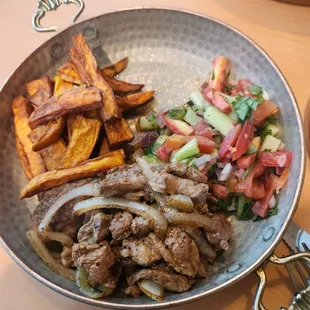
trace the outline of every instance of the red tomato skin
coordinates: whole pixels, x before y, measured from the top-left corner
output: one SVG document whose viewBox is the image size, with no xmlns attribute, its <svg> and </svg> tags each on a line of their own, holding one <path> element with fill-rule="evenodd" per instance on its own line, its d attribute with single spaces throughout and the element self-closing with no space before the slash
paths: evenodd
<svg viewBox="0 0 310 310">
<path fill-rule="evenodd" d="M 203 120 L 200 120 L 194 127 L 196 137 L 197 136 L 202 136 L 207 138 L 212 139 L 213 133 L 212 129 L 211 128 L 208 123 Z"/>
<path fill-rule="evenodd" d="M 258 162 L 264 166 L 267 167 L 283 167 L 287 168 L 290 167 L 292 160 L 293 156 L 293 152 L 281 151 L 277 151 L 275 152 L 259 152 L 258 157 Z"/>
<path fill-rule="evenodd" d="M 170 156 L 172 151 L 171 149 L 167 147 L 166 143 L 164 143 L 156 150 L 155 154 L 161 161 L 165 162 L 169 162 Z"/>
<path fill-rule="evenodd" d="M 237 125 L 229 131 L 229 132 L 225 137 L 220 147 L 219 152 L 218 152 L 220 157 L 224 158 L 230 151 L 231 148 L 235 146 L 236 142 L 241 131 L 241 125 L 239 124 Z"/>
<path fill-rule="evenodd" d="M 271 101 L 267 100 L 269 101 L 264 101 L 262 104 L 258 105 L 257 109 L 252 113 L 252 117 L 254 121 L 254 125 L 257 126 L 261 125 L 264 121 L 267 118 L 278 112 L 279 108 L 276 104 Z"/>
<path fill-rule="evenodd" d="M 247 150 L 254 135 L 254 131 L 255 129 L 253 124 L 248 120 L 244 123 L 244 124 L 238 137 L 235 147 L 235 152 L 233 152 L 233 158 L 232 158 L 234 161 L 241 157 Z"/>
<path fill-rule="evenodd" d="M 256 153 L 249 155 L 240 157 L 237 161 L 237 168 L 240 169 L 248 169 L 254 162 L 256 157 Z"/>
<path fill-rule="evenodd" d="M 226 187 L 222 185 L 218 184 L 212 184 L 211 186 L 211 190 L 213 194 L 217 197 L 221 199 L 226 199 L 228 195 L 228 191 Z"/>
</svg>

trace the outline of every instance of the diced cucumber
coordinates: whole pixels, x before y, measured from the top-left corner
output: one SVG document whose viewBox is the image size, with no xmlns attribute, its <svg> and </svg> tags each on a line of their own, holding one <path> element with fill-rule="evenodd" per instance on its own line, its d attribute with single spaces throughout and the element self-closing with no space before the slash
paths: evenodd
<svg viewBox="0 0 310 310">
<path fill-rule="evenodd" d="M 270 135 L 267 135 L 261 146 L 260 151 L 266 151 L 275 152 L 277 151 L 279 147 L 282 142 L 282 141 Z"/>
<path fill-rule="evenodd" d="M 239 118 L 237 114 L 233 108 L 232 106 L 232 110 L 228 115 L 230 119 L 231 119 L 234 124 L 237 124 L 239 122 Z"/>
<path fill-rule="evenodd" d="M 171 119 L 182 120 L 184 117 L 186 113 L 186 110 L 184 109 L 172 109 L 167 112 L 167 117 Z"/>
<path fill-rule="evenodd" d="M 150 164 L 162 163 L 158 158 L 158 157 L 152 154 L 146 154 L 148 155 L 144 155 L 143 158 Z"/>
<path fill-rule="evenodd" d="M 153 118 L 150 119 L 146 116 L 141 116 L 139 122 L 139 127 L 141 131 L 147 131 L 151 130 L 158 129 L 160 128 L 156 120 L 156 117 L 155 119 Z"/>
<path fill-rule="evenodd" d="M 166 135 L 161 135 L 157 138 L 155 143 L 159 145 L 160 146 L 164 143 L 168 136 Z"/>
<path fill-rule="evenodd" d="M 200 91 L 196 91 L 191 93 L 190 94 L 190 99 L 199 109 L 204 111 L 206 108 L 210 106 L 210 104 L 206 101 L 205 101 L 203 96 L 201 92 Z"/>
<path fill-rule="evenodd" d="M 169 136 L 172 135 L 172 132 L 169 128 L 165 127 L 161 129 L 160 133 L 161 135 L 165 135 Z"/>
<path fill-rule="evenodd" d="M 244 218 L 244 214 L 243 214 L 249 206 L 251 199 L 247 197 L 244 195 L 240 195 L 238 199 L 237 212 L 237 216 L 242 219 Z"/>
<path fill-rule="evenodd" d="M 234 125 L 230 118 L 224 113 L 220 111 L 216 108 L 216 107 L 212 106 L 208 108 L 207 108 L 204 114 L 204 118 L 206 119 L 208 123 L 218 130 L 222 135 L 226 136 L 230 130 L 234 127 Z"/>
<path fill-rule="evenodd" d="M 254 137 L 251 142 L 246 152 L 246 155 L 250 155 L 255 153 L 258 152 L 258 151 L 260 147 L 260 142 L 261 138 L 259 137 Z"/>
<path fill-rule="evenodd" d="M 192 158 L 191 158 L 188 164 L 188 165 L 192 167 L 196 167 L 195 161 L 196 159 L 196 157 Z"/>
<path fill-rule="evenodd" d="M 177 160 L 175 161 L 180 161 L 182 160 L 196 155 L 199 154 L 200 150 L 199 151 L 198 143 L 196 138 L 194 138 L 187 143 L 180 149 L 175 153 L 174 158 Z"/>
<path fill-rule="evenodd" d="M 276 136 L 280 131 L 280 130 L 277 126 L 270 124 L 268 125 L 267 126 L 265 130 L 269 132 L 271 132 L 269 133 L 273 136 Z"/>
<path fill-rule="evenodd" d="M 191 101 L 187 102 L 187 103 L 183 105 L 183 108 L 186 110 L 192 110 L 197 111 L 199 110 L 198 106 L 197 106 Z"/>
<path fill-rule="evenodd" d="M 194 110 L 187 110 L 185 115 L 184 117 L 184 121 L 185 121 L 191 125 L 193 126 L 197 124 L 201 119 L 199 116 L 197 116 L 196 112 L 192 111 Z"/>
</svg>

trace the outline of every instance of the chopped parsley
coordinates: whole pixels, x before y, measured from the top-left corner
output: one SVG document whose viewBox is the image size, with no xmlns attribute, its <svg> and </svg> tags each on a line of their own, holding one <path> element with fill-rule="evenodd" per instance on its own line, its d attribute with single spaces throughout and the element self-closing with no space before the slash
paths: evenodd
<svg viewBox="0 0 310 310">
<path fill-rule="evenodd" d="M 231 73 L 230 69 L 229 69 L 226 74 L 225 79 L 227 81 Z"/>
<path fill-rule="evenodd" d="M 157 123 L 156 117 L 153 113 L 149 113 L 147 116 L 147 118 L 151 123 L 155 123 L 156 122 Z"/>
<path fill-rule="evenodd" d="M 234 107 L 234 109 L 238 116 L 242 121 L 244 121 L 250 118 L 253 111 L 257 109 L 257 106 L 261 103 L 256 99 L 248 97 L 237 96 L 233 102 L 232 103 Z"/>
<path fill-rule="evenodd" d="M 268 213 L 268 217 L 271 216 L 277 215 L 278 214 L 278 210 L 277 205 L 276 206 L 270 209 L 269 209 Z"/>
<path fill-rule="evenodd" d="M 261 135 L 261 140 L 264 141 L 264 139 L 265 139 L 267 135 L 272 135 L 272 130 L 270 129 L 265 128 Z"/>
<path fill-rule="evenodd" d="M 263 92 L 261 87 L 258 86 L 253 84 L 254 85 L 250 85 L 248 88 L 248 89 L 252 95 L 258 96 L 262 96 Z"/>
<path fill-rule="evenodd" d="M 167 114 L 168 118 L 173 119 L 179 120 L 183 119 L 183 118 L 185 115 L 186 114 L 185 109 L 172 109 L 170 110 L 169 110 Z"/>
<path fill-rule="evenodd" d="M 213 80 L 215 80 L 215 74 L 213 70 L 211 78 Z"/>
<path fill-rule="evenodd" d="M 227 84 L 224 86 L 224 90 L 226 93 L 230 93 L 233 87 L 233 85 L 231 84 Z"/>
</svg>

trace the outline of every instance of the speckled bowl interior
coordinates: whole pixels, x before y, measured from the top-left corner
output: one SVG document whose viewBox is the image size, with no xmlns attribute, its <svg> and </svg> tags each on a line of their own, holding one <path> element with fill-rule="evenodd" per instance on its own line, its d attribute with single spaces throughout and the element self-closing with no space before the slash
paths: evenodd
<svg viewBox="0 0 310 310">
<path fill-rule="evenodd" d="M 38 280 L 57 291 L 80 301 L 100 306 L 120 309 L 131 308 L 149 308 L 166 307 L 186 302 L 207 295 L 232 283 L 254 270 L 266 259 L 280 239 L 296 207 L 303 179 L 304 163 L 304 146 L 299 112 L 291 92 L 282 75 L 267 55 L 254 43 L 239 32 L 224 24 L 206 17 L 179 11 L 160 9 L 134 9 L 103 15 L 71 27 L 57 35 L 43 45 L 27 58 L 9 79 L 0 93 L 0 181 L 0 233 L 4 247 L 18 264 Z M 226 56 L 232 61 L 232 76 L 236 78 L 248 78 L 265 88 L 272 99 L 281 107 L 280 118 L 283 128 L 283 138 L 287 148 L 295 152 L 288 185 L 279 196 L 279 215 L 254 223 L 232 219 L 234 234 L 230 252 L 220 257 L 210 269 L 210 277 L 206 280 L 198 281 L 190 291 L 180 294 L 167 293 L 164 302 L 155 302 L 145 296 L 137 298 L 127 298 L 120 294 L 101 300 L 91 300 L 81 295 L 74 283 L 55 274 L 44 265 L 30 246 L 25 236 L 31 213 L 37 203 L 36 198 L 19 201 L 18 197 L 19 191 L 26 183 L 15 149 L 15 143 L 11 109 L 12 98 L 20 94 L 25 94 L 25 82 L 48 74 L 52 76 L 58 66 L 64 63 L 67 58 L 72 36 L 80 32 L 84 33 L 100 65 L 118 60 L 126 56 L 130 58 L 129 68 L 119 77 L 134 83 L 144 83 L 147 89 L 156 89 L 156 98 L 153 104 L 157 107 L 180 105 L 187 101 L 190 92 L 197 89 L 206 78 L 211 68 L 211 62 L 218 53 Z"/>
</svg>

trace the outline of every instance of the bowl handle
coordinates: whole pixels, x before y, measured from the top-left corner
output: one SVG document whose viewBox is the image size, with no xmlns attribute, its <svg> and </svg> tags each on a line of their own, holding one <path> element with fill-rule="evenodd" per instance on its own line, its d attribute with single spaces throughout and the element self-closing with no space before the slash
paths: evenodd
<svg viewBox="0 0 310 310">
<path fill-rule="evenodd" d="M 32 28 L 37 31 L 40 32 L 58 32 L 62 30 L 59 28 L 54 26 L 50 27 L 42 27 L 41 24 L 41 19 L 45 16 L 46 12 L 50 11 L 55 10 L 62 4 L 71 4 L 71 3 L 75 4 L 78 8 L 78 9 L 77 13 L 73 16 L 72 20 L 73 24 L 78 18 L 80 16 L 84 9 L 85 5 L 83 0 L 39 0 L 38 3 L 37 7 L 37 11 L 35 13 L 32 18 Z"/>
<path fill-rule="evenodd" d="M 262 301 L 263 296 L 267 281 L 266 275 L 263 269 L 263 267 L 260 267 L 260 268 L 256 270 L 256 275 L 257 274 L 260 280 L 254 297 L 253 306 L 253 310 L 267 310 L 263 304 Z M 281 265 L 285 264 L 299 260 L 304 260 L 306 263 L 310 264 L 310 253 L 308 252 L 303 252 L 295 254 L 294 254 L 287 256 L 281 258 L 276 256 L 275 254 L 272 255 L 267 262 L 271 262 L 275 264 Z M 302 300 L 301 302 L 310 305 L 307 300 L 303 299 L 303 294 L 297 294 L 294 298 L 292 302 L 292 304 L 299 303 L 300 300 Z M 284 309 L 286 308 L 282 308 L 280 309 Z"/>
</svg>

